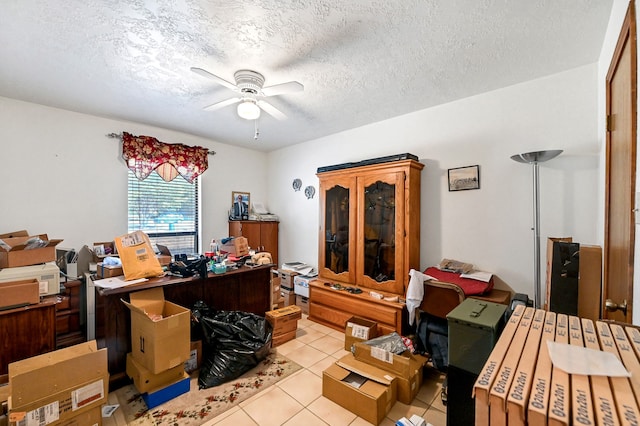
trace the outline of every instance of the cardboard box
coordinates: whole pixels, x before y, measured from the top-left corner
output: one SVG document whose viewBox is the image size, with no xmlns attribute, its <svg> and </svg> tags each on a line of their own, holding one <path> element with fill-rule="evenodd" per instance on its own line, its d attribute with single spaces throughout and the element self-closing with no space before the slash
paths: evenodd
<svg viewBox="0 0 640 426">
<path fill-rule="evenodd" d="M 609 377 L 610 383 L 614 396 L 614 398 L 620 417 L 626 419 L 640 419 L 640 408 L 634 394 L 637 395 L 640 390 L 640 363 L 637 350 L 640 343 L 640 333 L 636 327 L 632 326 L 622 326 L 618 324 L 607 324 L 600 321 L 596 321 L 597 332 L 601 337 L 600 341 L 602 349 L 615 355 L 616 352 L 612 345 L 607 345 L 611 341 L 605 337 L 606 331 L 606 326 L 609 325 L 611 333 L 609 335 L 615 342 L 619 355 L 625 367 L 631 374 L 631 380 L 624 377 Z M 588 320 L 584 319 L 583 323 Z"/>
<path fill-rule="evenodd" d="M 603 260 L 601 247 L 594 245 L 587 245 L 581 244 L 579 252 L 580 259 L 579 266 L 578 307 L 578 316 L 596 321 L 600 318 L 601 306 L 600 307 L 602 286 L 602 268 Z"/>
<path fill-rule="evenodd" d="M 295 306 L 296 304 L 296 296 L 293 290 L 288 290 L 281 286 L 280 295 L 283 299 L 284 303 L 284 306 Z"/>
<path fill-rule="evenodd" d="M 489 390 L 491 389 L 496 378 L 504 357 L 511 343 L 513 337 L 525 310 L 524 305 L 518 305 L 513 312 L 508 321 L 499 339 L 482 369 L 474 386 L 476 424 L 479 426 L 485 426 L 489 424 Z"/>
<path fill-rule="evenodd" d="M 597 424 L 606 424 L 608 419 L 610 424 L 620 424 L 616 411 L 612 408 L 616 406 L 616 399 L 620 400 L 621 404 L 618 408 L 619 412 L 624 418 L 629 419 L 633 418 L 638 419 L 638 409 L 627 379 L 623 381 L 627 388 L 628 393 L 631 398 L 624 399 L 624 392 L 617 392 L 623 389 L 621 381 L 617 383 L 604 376 L 598 376 L 594 375 L 590 377 L 593 400 L 598 402 L 594 404 L 595 412 L 595 416 Z M 589 319 L 580 319 L 582 326 L 582 334 L 584 338 L 584 343 L 587 348 L 599 351 L 601 350 L 593 321 Z M 626 340 L 625 334 L 620 326 L 621 333 L 624 337 L 626 347 L 632 352 L 631 348 Z M 611 388 L 616 389 L 616 396 L 614 399 L 614 393 Z"/>
<path fill-rule="evenodd" d="M 302 317 L 302 313 L 300 307 L 294 305 L 266 312 L 265 315 L 266 320 L 273 326 L 273 336 L 274 336 L 297 330 L 297 321 Z"/>
<path fill-rule="evenodd" d="M 190 388 L 190 376 L 185 372 L 183 372 L 183 377 L 175 382 L 166 386 L 148 392 L 141 395 L 146 404 L 148 409 L 154 408 L 182 394 L 189 392 Z"/>
<path fill-rule="evenodd" d="M 40 420 L 46 424 L 55 421 L 65 421 L 100 406 L 107 401 L 109 376 L 107 364 L 107 348 L 98 350 L 95 340 L 29 358 L 9 364 L 8 371 L 10 385 L 10 412 L 25 412 L 28 418 L 44 413 L 45 418 Z"/>
<path fill-rule="evenodd" d="M 93 262 L 96 263 L 102 262 L 103 259 L 108 256 L 117 256 L 117 250 L 114 241 L 107 242 L 94 242 L 92 247 L 93 255 Z"/>
<path fill-rule="evenodd" d="M 354 316 L 347 321 L 345 331 L 345 350 L 350 351 L 352 346 L 355 342 L 362 342 L 378 336 L 377 329 L 377 323 L 369 320 Z"/>
<path fill-rule="evenodd" d="M 173 258 L 169 255 L 161 254 L 157 255 L 156 256 L 161 266 L 167 266 L 171 263 L 172 259 Z"/>
<path fill-rule="evenodd" d="M 554 341 L 555 337 L 556 319 L 556 313 L 548 311 L 545 317 L 545 322 L 541 339 L 540 346 L 541 350 L 539 351 L 532 383 L 531 392 L 527 408 L 528 412 L 527 418 L 531 426 L 547 426 L 547 415 L 549 404 L 551 381 L 552 362 L 548 350 L 544 350 L 547 346 L 547 341 Z"/>
<path fill-rule="evenodd" d="M 155 374 L 143 366 L 134 359 L 131 353 L 128 353 L 126 359 L 126 373 L 133 381 L 136 388 L 141 394 L 170 384 L 182 378 L 185 371 L 184 364 L 181 364 L 157 374 Z"/>
<path fill-rule="evenodd" d="M 520 359 L 525 342 L 534 318 L 535 308 L 527 306 L 516 330 L 512 341 L 505 355 L 497 375 L 500 379 L 495 381 L 489 393 L 489 414 L 490 424 L 494 425 L 507 424 L 506 402 L 507 394 L 514 379 L 515 371 Z"/>
<path fill-rule="evenodd" d="M 191 341 L 190 346 L 190 356 L 188 360 L 184 364 L 184 368 L 187 373 L 190 373 L 199 369 L 201 365 L 202 357 L 202 340 L 198 340 L 196 341 Z"/>
<path fill-rule="evenodd" d="M 248 255 L 249 253 L 248 239 L 245 237 L 239 236 L 241 237 L 235 237 L 233 241 L 234 242 L 235 256 L 240 257 Z"/>
<path fill-rule="evenodd" d="M 0 239 L 6 244 L 0 245 L 0 268 L 6 268 L 32 265 L 49 262 L 54 262 L 56 258 L 55 246 L 64 240 L 50 240 L 46 234 L 31 236 L 24 230 L 0 235 Z M 39 248 L 27 249 L 27 242 L 33 238 L 38 238 L 43 241 L 44 246 Z"/>
<path fill-rule="evenodd" d="M 301 308 L 302 313 L 309 315 L 309 298 L 296 294 L 295 296 L 296 300 L 295 305 Z"/>
<path fill-rule="evenodd" d="M 86 412 L 79 414 L 68 420 L 56 425 L 57 426 L 98 426 L 102 424 L 102 407 L 96 407 Z"/>
<path fill-rule="evenodd" d="M 7 308 L 39 303 L 40 299 L 39 294 L 39 281 L 36 279 L 29 279 L 25 280 L 21 280 L 4 282 L 0 283 L 0 308 L 5 309 Z"/>
<path fill-rule="evenodd" d="M 294 281 L 294 277 L 301 274 L 294 271 L 282 269 L 277 270 L 281 280 L 280 286 L 284 289 L 289 290 L 293 292 L 295 286 Z"/>
<path fill-rule="evenodd" d="M 275 347 L 287 342 L 296 338 L 296 331 L 298 330 L 293 330 L 291 331 L 272 336 L 272 347 Z"/>
<path fill-rule="evenodd" d="M 560 368 L 553 366 L 551 373 L 551 382 L 549 408 L 547 421 L 550 424 L 569 424 L 571 420 L 571 410 L 570 403 L 571 399 L 570 386 L 570 375 Z M 568 320 L 567 314 L 556 314 L 556 323 L 555 342 L 563 344 L 569 344 L 568 333 L 569 335 Z"/>
<path fill-rule="evenodd" d="M 410 404 L 418 392 L 422 383 L 422 376 L 423 368 L 426 358 L 414 355 L 407 350 L 403 354 L 397 355 L 379 348 L 370 346 L 364 343 L 357 342 L 352 345 L 354 349 L 353 353 L 356 359 L 365 363 L 384 370 L 396 377 L 397 381 L 397 400 L 405 404 Z"/>
<path fill-rule="evenodd" d="M 123 271 L 122 266 L 108 265 L 104 266 L 103 262 L 96 263 L 96 274 L 99 279 L 105 278 L 109 278 L 117 276 L 123 276 Z"/>
<path fill-rule="evenodd" d="M 580 374 L 571 374 L 570 379 L 572 420 L 573 424 L 585 424 L 592 425 L 596 424 L 596 420 L 594 412 L 594 404 L 592 399 L 591 382 L 589 376 Z M 569 316 L 569 345 L 576 346 L 584 347 L 581 323 L 577 316 Z M 603 399 L 598 399 L 597 404 L 607 405 L 607 401 Z M 609 407 L 613 410 L 614 405 L 612 403 Z M 593 381 L 595 391 L 596 381 Z M 613 402 L 611 397 L 609 403 Z M 602 425 L 607 423 L 598 423 Z"/>
<path fill-rule="evenodd" d="M 123 301 L 131 312 L 131 327 L 132 349 L 133 358 L 144 367 L 156 374 L 182 364 L 190 357 L 190 310 L 165 300 L 162 287 L 151 289 L 130 294 L 130 303 Z M 162 319 L 155 321 L 150 318 L 148 314 Z"/>
<path fill-rule="evenodd" d="M 523 349 L 521 358 L 514 375 L 514 379 L 508 393 L 507 404 L 508 422 L 509 426 L 526 426 L 527 404 L 531 390 L 531 386 L 540 347 L 540 342 L 545 322 L 546 311 L 538 309 L 534 313 L 533 321 Z"/>
<path fill-rule="evenodd" d="M 356 360 L 349 353 L 323 371 L 322 390 L 322 395 L 374 425 L 378 425 L 386 416 L 396 402 L 396 379 L 383 370 Z M 358 388 L 350 384 L 350 379 L 355 376 L 363 384 Z"/>
<path fill-rule="evenodd" d="M 549 237 L 547 240 L 546 273 L 545 288 L 546 291 L 544 309 L 549 311 L 550 298 L 551 280 L 553 257 L 553 246 L 555 242 L 563 242 L 572 243 L 572 237 Z"/>
</svg>

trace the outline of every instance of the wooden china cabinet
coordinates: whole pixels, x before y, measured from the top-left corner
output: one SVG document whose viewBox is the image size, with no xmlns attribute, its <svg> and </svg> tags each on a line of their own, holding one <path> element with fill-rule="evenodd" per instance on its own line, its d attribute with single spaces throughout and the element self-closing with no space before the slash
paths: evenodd
<svg viewBox="0 0 640 426">
<path fill-rule="evenodd" d="M 404 298 L 411 268 L 419 269 L 421 171 L 424 166 L 413 154 L 402 154 L 355 163 L 318 168 L 320 211 L 318 279 L 311 287 L 309 315 L 311 319 L 344 331 L 346 321 L 352 316 L 364 317 L 377 322 L 382 333 L 394 331 L 401 333 L 403 321 L 406 316 Z M 363 292 L 349 292 L 350 288 L 357 288 Z"/>
</svg>

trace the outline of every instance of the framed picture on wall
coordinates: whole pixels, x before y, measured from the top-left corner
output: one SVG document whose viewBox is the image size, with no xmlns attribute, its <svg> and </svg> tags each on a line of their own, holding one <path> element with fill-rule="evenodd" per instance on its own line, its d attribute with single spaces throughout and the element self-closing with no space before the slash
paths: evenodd
<svg viewBox="0 0 640 426">
<path fill-rule="evenodd" d="M 230 218 L 236 220 L 248 220 L 249 213 L 250 209 L 250 195 L 248 192 L 244 192 L 232 191 L 232 206 L 230 212 Z"/>
<path fill-rule="evenodd" d="M 479 165 L 470 166 L 448 169 L 448 185 L 449 191 L 456 191 L 478 189 L 480 188 Z"/>
</svg>

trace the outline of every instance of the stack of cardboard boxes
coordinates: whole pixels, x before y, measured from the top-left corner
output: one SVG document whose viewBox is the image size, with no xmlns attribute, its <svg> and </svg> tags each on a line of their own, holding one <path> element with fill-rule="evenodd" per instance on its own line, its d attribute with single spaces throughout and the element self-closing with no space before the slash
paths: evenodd
<svg viewBox="0 0 640 426">
<path fill-rule="evenodd" d="M 335 402 L 373 424 L 377 425 L 383 420 L 397 401 L 410 405 L 419 390 L 422 382 L 422 373 L 426 358 L 413 354 L 408 350 L 398 355 L 364 343 L 377 335 L 377 323 L 353 316 L 347 323 L 345 334 L 345 349 L 350 350 L 351 354 L 346 355 L 323 371 L 323 396 Z"/>
<path fill-rule="evenodd" d="M 107 401 L 109 376 L 107 364 L 107 349 L 98 350 L 95 340 L 30 358 L 9 364 L 9 425 L 37 424 L 60 425 L 86 425 L 101 424 L 101 406 Z"/>
<path fill-rule="evenodd" d="M 518 306 L 510 318 L 474 386 L 475 398 L 475 425 L 486 425 L 609 424 L 636 424 L 640 418 L 638 395 L 640 370 L 640 332 L 637 327 L 605 322 L 564 314 L 559 314 L 529 307 Z M 559 343 L 566 350 L 570 346 L 582 346 L 589 349 L 611 353 L 622 362 L 631 377 L 607 377 L 603 375 L 570 372 L 552 363 L 547 342 Z M 571 358 L 572 365 L 588 364 L 589 354 L 581 353 L 582 359 Z M 592 366 L 604 364 L 591 362 Z"/>
<path fill-rule="evenodd" d="M 284 306 L 290 306 L 296 304 L 296 297 L 294 289 L 294 277 L 300 274 L 294 271 L 283 269 L 279 269 L 278 272 L 280 279 L 280 287 L 281 295 L 284 299 Z"/>
<path fill-rule="evenodd" d="M 273 329 L 272 336 L 272 347 L 275 347 L 293 339 L 296 337 L 297 325 L 298 320 L 302 317 L 301 309 L 298 306 L 292 305 L 266 312 L 265 315 L 266 320 L 270 323 Z"/>
<path fill-rule="evenodd" d="M 271 309 L 276 309 L 284 307 L 284 298 L 281 292 L 281 279 L 279 273 L 277 269 L 271 269 L 271 289 L 272 293 L 271 298 Z"/>
<path fill-rule="evenodd" d="M 162 288 L 155 288 L 130 294 L 130 302 L 123 301 L 131 311 L 131 328 L 132 352 L 127 355 L 126 372 L 140 392 L 149 409 L 155 407 L 190 390 L 190 378 L 186 372 L 184 363 L 190 358 L 190 310 L 165 300 Z"/>
</svg>

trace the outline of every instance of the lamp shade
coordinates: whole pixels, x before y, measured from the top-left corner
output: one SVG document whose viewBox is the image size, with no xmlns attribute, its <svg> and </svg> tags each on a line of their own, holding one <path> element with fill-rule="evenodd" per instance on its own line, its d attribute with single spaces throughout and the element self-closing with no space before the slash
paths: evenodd
<svg viewBox="0 0 640 426">
<path fill-rule="evenodd" d="M 528 163 L 528 164 L 544 162 L 552 159 L 561 154 L 564 150 L 547 150 L 543 151 L 528 152 L 511 156 L 512 160 L 522 163 Z"/>
<path fill-rule="evenodd" d="M 254 100 L 250 99 L 245 99 L 238 104 L 237 111 L 238 115 L 242 118 L 248 120 L 254 120 L 260 117 L 260 109 Z"/>
</svg>

